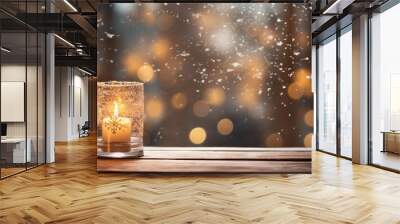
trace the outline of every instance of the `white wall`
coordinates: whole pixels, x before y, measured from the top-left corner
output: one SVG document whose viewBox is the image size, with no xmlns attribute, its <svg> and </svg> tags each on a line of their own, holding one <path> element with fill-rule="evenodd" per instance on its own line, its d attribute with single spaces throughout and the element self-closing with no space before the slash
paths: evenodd
<svg viewBox="0 0 400 224">
<path fill-rule="evenodd" d="M 1 65 L 1 81 L 9 81 L 26 82 L 25 78 L 26 74 L 26 69 L 25 65 L 11 64 Z M 25 137 L 25 122 L 12 122 L 7 124 L 7 137 Z M 36 103 L 37 102 L 29 98 L 36 97 L 36 89 L 28 88 L 27 96 L 28 98 L 27 100 L 28 104 L 34 101 L 35 103 L 34 105 L 27 105 L 36 108 Z M 28 113 L 28 122 L 36 121 L 36 113 Z M 27 69 L 28 74 L 36 74 L 36 67 L 32 66 L 28 66 Z M 36 81 L 29 80 L 29 85 L 36 85 Z M 28 128 L 33 126 L 32 124 L 28 124 Z M 6 110 L 8 108 L 1 108 L 2 110 Z M 32 90 L 33 92 L 29 91 Z M 29 138 L 29 132 L 28 135 Z"/>
<path fill-rule="evenodd" d="M 78 125 L 83 125 L 85 121 L 88 121 L 88 78 L 76 68 L 68 67 L 56 67 L 55 100 L 55 125 L 56 129 L 55 136 L 55 141 L 67 141 L 79 138 Z"/>
</svg>

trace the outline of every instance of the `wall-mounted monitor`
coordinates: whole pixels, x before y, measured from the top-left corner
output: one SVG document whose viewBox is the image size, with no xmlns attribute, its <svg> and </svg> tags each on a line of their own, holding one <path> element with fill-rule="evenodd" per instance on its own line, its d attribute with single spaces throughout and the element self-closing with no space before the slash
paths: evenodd
<svg viewBox="0 0 400 224">
<path fill-rule="evenodd" d="M 24 112 L 25 92 L 25 82 L 1 82 L 1 122 L 24 122 Z"/>
</svg>

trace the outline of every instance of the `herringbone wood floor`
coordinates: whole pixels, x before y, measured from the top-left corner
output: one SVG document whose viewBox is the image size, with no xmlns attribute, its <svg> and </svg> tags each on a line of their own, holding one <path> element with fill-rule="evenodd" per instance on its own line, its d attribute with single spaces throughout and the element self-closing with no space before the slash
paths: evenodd
<svg viewBox="0 0 400 224">
<path fill-rule="evenodd" d="M 0 181 L 0 223 L 154 223 L 211 223 L 215 224 L 236 223 L 371 223 L 375 224 L 400 223 L 400 175 L 371 167 L 354 165 L 347 161 L 317 152 L 313 154 L 313 175 L 195 175 L 191 176 L 104 174 L 96 174 L 96 152 L 94 139 L 89 138 L 81 141 L 57 145 L 57 163 L 40 167 L 10 178 Z"/>
</svg>

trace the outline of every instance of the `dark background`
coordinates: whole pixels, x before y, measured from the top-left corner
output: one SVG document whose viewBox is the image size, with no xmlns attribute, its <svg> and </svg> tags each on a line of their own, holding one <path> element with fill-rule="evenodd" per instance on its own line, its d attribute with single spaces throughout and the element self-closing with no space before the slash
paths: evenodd
<svg viewBox="0 0 400 224">
<path fill-rule="evenodd" d="M 117 3 L 100 5 L 98 19 L 98 81 L 122 80 L 133 81 L 145 81 L 145 107 L 146 115 L 144 135 L 145 145 L 160 146 L 194 146 L 189 137 L 190 131 L 196 127 L 202 127 L 207 136 L 201 146 L 280 147 L 298 147 L 311 146 L 313 97 L 311 91 L 311 49 L 310 36 L 311 12 L 306 4 L 272 3 Z M 233 124 L 233 131 L 227 135 L 222 135 L 217 128 L 218 122 L 224 118 L 231 120 Z M 206 116 L 196 116 L 193 107 L 199 101 L 208 107 Z"/>
</svg>

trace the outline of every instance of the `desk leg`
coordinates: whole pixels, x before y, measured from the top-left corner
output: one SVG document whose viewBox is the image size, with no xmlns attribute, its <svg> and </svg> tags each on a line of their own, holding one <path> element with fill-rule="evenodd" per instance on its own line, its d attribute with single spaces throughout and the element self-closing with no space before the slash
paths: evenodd
<svg viewBox="0 0 400 224">
<path fill-rule="evenodd" d="M 383 134 L 383 148 L 381 152 L 386 152 L 386 134 L 385 133 L 381 133 Z"/>
</svg>

